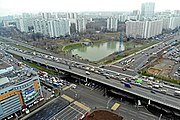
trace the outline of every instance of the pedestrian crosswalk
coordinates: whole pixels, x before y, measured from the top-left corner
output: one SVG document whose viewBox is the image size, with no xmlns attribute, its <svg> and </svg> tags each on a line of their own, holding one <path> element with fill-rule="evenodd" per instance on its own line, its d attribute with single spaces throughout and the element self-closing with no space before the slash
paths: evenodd
<svg viewBox="0 0 180 120">
<path fill-rule="evenodd" d="M 74 100 L 74 99 L 64 94 L 62 95 L 61 96 L 61 97 L 70 102 L 73 102 Z"/>
<path fill-rule="evenodd" d="M 111 108 L 111 110 L 115 110 L 113 111 L 117 110 L 120 105 L 119 103 L 115 103 Z"/>
</svg>

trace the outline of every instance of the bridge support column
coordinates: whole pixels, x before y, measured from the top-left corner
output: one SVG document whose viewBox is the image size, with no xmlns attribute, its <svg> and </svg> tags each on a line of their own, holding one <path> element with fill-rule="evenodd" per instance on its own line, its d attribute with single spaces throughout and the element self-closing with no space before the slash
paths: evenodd
<svg viewBox="0 0 180 120">
<path fill-rule="evenodd" d="M 49 69 L 47 65 L 46 64 L 46 69 Z"/>
<path fill-rule="evenodd" d="M 107 96 L 107 88 L 105 86 L 104 90 L 104 94 L 102 95 Z"/>
</svg>

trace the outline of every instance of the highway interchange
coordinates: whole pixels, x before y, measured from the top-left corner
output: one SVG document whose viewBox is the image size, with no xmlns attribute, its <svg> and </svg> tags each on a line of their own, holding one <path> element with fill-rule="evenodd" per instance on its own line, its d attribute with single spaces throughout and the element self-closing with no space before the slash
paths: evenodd
<svg viewBox="0 0 180 120">
<path fill-rule="evenodd" d="M 157 53 L 157 51 L 169 46 L 165 46 L 165 44 L 161 43 L 160 42 L 158 47 L 154 46 L 153 48 L 151 47 L 145 50 L 139 52 L 131 56 L 121 60 L 109 66 L 105 66 L 105 68 L 100 68 L 85 64 L 67 60 L 62 58 L 58 58 L 58 60 L 51 59 L 43 57 L 39 55 L 38 54 L 34 55 L 32 53 L 11 49 L 11 47 L 7 47 L 10 48 L 5 50 L 9 52 L 20 56 L 21 56 L 26 59 L 29 60 L 55 68 L 61 70 L 68 71 L 68 72 L 82 76 L 87 79 L 89 79 L 105 84 L 124 91 L 128 92 L 147 99 L 169 106 L 178 110 L 180 110 L 180 99 L 173 96 L 173 93 L 174 89 L 180 90 L 178 88 L 170 87 L 166 88 L 171 95 L 164 94 L 159 92 L 156 92 L 156 94 L 151 93 L 150 90 L 144 87 L 138 85 L 132 84 L 132 88 L 127 88 L 121 83 L 120 82 L 122 78 L 128 77 L 132 77 L 137 76 L 136 72 L 133 72 L 144 66 L 147 62 L 150 57 L 154 55 L 150 53 Z M 122 62 L 129 59 L 132 59 L 133 57 L 136 61 L 132 63 L 131 67 L 127 71 L 123 71 L 123 70 L 118 68 L 123 68 Z M 168 42 L 167 44 L 168 44 L 172 41 L 173 41 L 180 38 L 175 37 L 175 38 Z M 90 71 L 90 73 L 90 75 L 87 75 L 85 71 Z M 108 80 L 106 77 L 107 75 L 111 75 L 111 76 Z M 68 67 L 71 66 L 71 69 Z M 91 71 L 90 70 L 92 69 L 95 69 Z"/>
<path fill-rule="evenodd" d="M 155 94 L 151 93 L 149 89 L 146 89 L 142 87 L 134 85 L 133 84 L 131 89 L 124 87 L 124 85 L 120 83 L 120 80 L 116 80 L 112 78 L 108 79 L 106 79 L 104 75 L 93 72 L 89 75 L 86 74 L 84 69 L 71 66 L 72 69 L 69 69 L 69 65 L 64 64 L 55 62 L 55 61 L 44 59 L 34 56 L 32 59 L 32 55 L 29 55 L 19 52 L 9 49 L 7 51 L 11 53 L 16 54 L 25 58 L 33 61 L 39 63 L 43 64 L 43 62 L 46 66 L 50 66 L 54 68 L 61 69 L 65 71 L 67 71 L 84 77 L 87 78 L 97 81 L 104 84 L 109 85 L 122 90 L 136 95 L 142 97 L 159 103 L 164 104 L 171 107 L 176 109 L 180 109 L 180 99 L 175 97 L 164 94 L 158 92 Z M 119 77 L 120 79 L 126 77 L 126 75 L 119 73 L 117 73 L 113 71 L 110 72 L 116 74 L 120 74 Z M 92 66 L 86 65 L 82 65 L 85 66 L 85 70 L 88 66 L 90 67 Z M 150 94 L 147 94 L 148 93 Z"/>
</svg>

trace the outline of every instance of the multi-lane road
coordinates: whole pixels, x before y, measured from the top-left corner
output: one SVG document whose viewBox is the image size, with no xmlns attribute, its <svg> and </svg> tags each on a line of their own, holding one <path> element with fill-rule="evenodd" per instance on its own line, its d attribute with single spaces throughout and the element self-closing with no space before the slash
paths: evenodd
<svg viewBox="0 0 180 120">
<path fill-rule="evenodd" d="M 162 104 L 166 105 L 179 110 L 180 108 L 180 99 L 173 96 L 171 96 L 157 92 L 156 94 L 151 93 L 150 90 L 139 86 L 133 85 L 132 84 L 132 88 L 123 87 L 125 86 L 118 80 L 112 79 L 113 78 L 107 79 L 103 74 L 99 74 L 94 72 L 90 72 L 90 75 L 87 75 L 84 69 L 75 67 L 72 66 L 70 70 L 69 67 L 69 65 L 64 64 L 49 60 L 42 58 L 36 57 L 35 55 L 32 59 L 32 55 L 28 55 L 23 53 L 8 49 L 10 50 L 6 50 L 11 53 L 16 54 L 23 57 L 28 60 L 29 60 L 49 66 L 57 69 L 66 71 L 83 77 L 85 78 L 89 78 L 90 79 L 113 87 L 127 92 L 145 98 L 156 102 Z M 121 78 L 125 77 L 125 76 L 120 74 L 119 77 Z"/>
<path fill-rule="evenodd" d="M 103 72 L 110 74 L 118 75 L 119 80 L 112 78 L 107 79 L 102 72 L 90 72 L 90 75 L 87 75 L 85 70 L 87 67 L 91 67 L 96 68 L 94 67 L 86 64 L 78 63 L 82 66 L 79 67 L 75 66 L 71 66 L 71 69 L 69 69 L 69 65 L 73 64 L 72 63 L 72 61 L 65 62 L 64 60 L 61 60 L 67 64 L 62 64 L 62 62 L 58 62 L 54 60 L 51 60 L 36 56 L 33 56 L 32 58 L 32 54 L 27 54 L 22 52 L 16 51 L 12 49 L 7 49 L 8 52 L 19 55 L 28 60 L 34 61 L 34 62 L 46 65 L 57 69 L 66 71 L 77 75 L 82 76 L 85 78 L 88 78 L 95 81 L 108 85 L 121 90 L 125 91 L 144 98 L 163 104 L 179 110 L 180 110 L 180 99 L 173 96 L 174 95 L 169 95 L 157 92 L 156 94 L 152 93 L 151 94 L 151 90 L 144 88 L 146 87 L 139 86 L 132 84 L 132 88 L 123 87 L 125 86 L 121 83 L 120 84 L 120 79 L 129 76 L 133 76 L 135 75 L 132 75 L 137 73 L 133 72 L 140 68 L 145 64 L 146 64 L 147 60 L 150 58 L 151 54 L 156 53 L 161 50 L 168 46 L 171 42 L 177 39 L 179 39 L 179 37 L 175 37 L 175 38 L 166 42 L 167 45 L 166 45 L 162 43 L 164 42 L 159 43 L 159 46 L 155 45 L 153 46 L 155 47 L 150 47 L 131 56 L 121 60 L 114 64 L 114 66 L 122 67 L 121 64 L 121 62 L 126 60 L 134 58 L 136 61 L 133 62 L 130 69 L 123 73 L 115 70 L 111 69 L 112 65 L 109 69 L 110 70 L 104 69 L 103 68 Z M 127 74 L 129 73 L 133 73 L 133 74 Z"/>
</svg>

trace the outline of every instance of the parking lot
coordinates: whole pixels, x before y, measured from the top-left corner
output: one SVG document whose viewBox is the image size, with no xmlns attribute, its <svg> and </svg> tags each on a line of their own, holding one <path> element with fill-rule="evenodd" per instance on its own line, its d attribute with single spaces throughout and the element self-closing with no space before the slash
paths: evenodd
<svg viewBox="0 0 180 120">
<path fill-rule="evenodd" d="M 54 115 L 69 105 L 69 102 L 68 102 L 63 99 L 59 97 L 57 99 L 50 103 L 46 106 L 34 114 L 28 118 L 26 119 L 29 120 L 49 120 Z"/>
<path fill-rule="evenodd" d="M 53 120 L 76 120 L 82 116 L 83 114 L 87 112 L 87 111 L 80 107 L 74 104 L 72 104 L 70 105 L 60 112 L 58 114 L 52 118 L 50 119 Z"/>
</svg>

